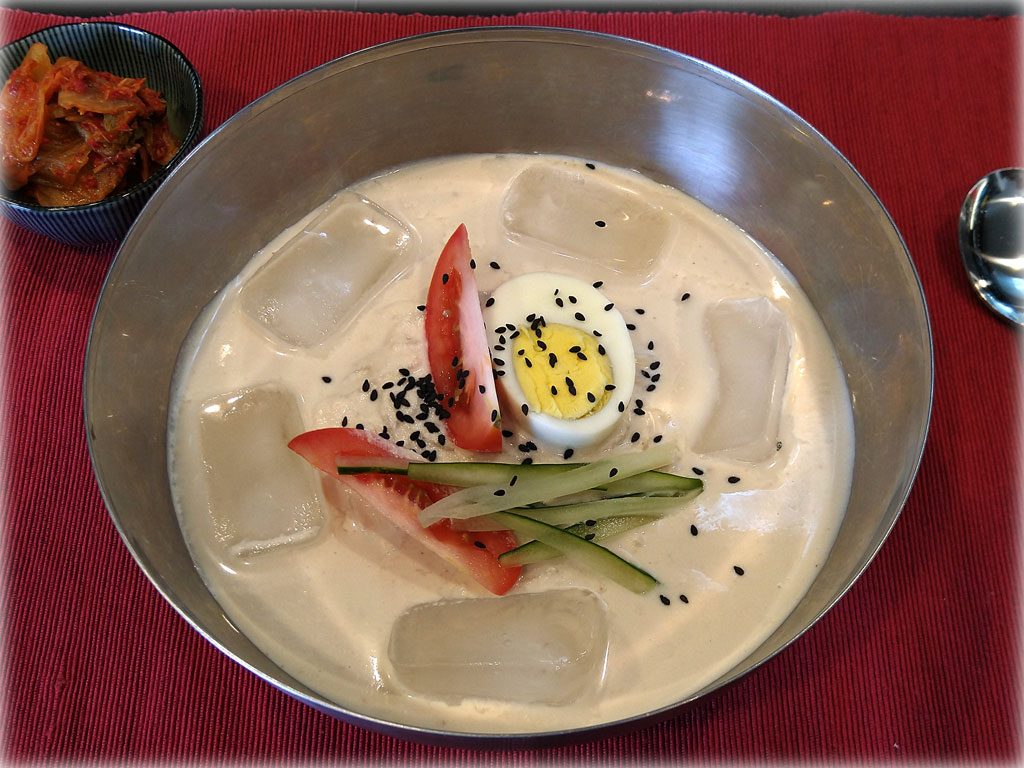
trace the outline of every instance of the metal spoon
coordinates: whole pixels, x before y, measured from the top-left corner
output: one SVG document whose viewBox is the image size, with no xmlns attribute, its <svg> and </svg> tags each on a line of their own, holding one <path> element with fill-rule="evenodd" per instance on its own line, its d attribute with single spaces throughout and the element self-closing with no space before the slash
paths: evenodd
<svg viewBox="0 0 1024 768">
<path fill-rule="evenodd" d="M 1024 326 L 1024 168 L 1005 168 L 990 173 L 977 182 L 966 197 L 959 218 L 959 245 L 965 268 L 977 293 L 993 311 L 1014 323 Z"/>
</svg>

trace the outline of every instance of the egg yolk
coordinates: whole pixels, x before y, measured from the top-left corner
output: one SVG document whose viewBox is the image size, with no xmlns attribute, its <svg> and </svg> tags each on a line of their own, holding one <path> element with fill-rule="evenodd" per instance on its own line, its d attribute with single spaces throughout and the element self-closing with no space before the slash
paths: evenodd
<svg viewBox="0 0 1024 768">
<path fill-rule="evenodd" d="M 613 380 L 610 362 L 598 339 L 577 328 L 559 324 L 552 324 L 532 329 L 521 327 L 513 341 L 512 354 L 515 374 L 530 409 L 561 419 L 579 419 L 599 409 L 607 399 Z"/>
</svg>

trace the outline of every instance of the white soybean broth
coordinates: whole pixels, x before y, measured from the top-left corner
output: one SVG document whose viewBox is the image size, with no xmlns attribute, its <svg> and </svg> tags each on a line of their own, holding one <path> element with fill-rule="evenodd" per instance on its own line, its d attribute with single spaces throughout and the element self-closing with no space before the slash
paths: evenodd
<svg viewBox="0 0 1024 768">
<path fill-rule="evenodd" d="M 469 732 L 530 732 L 569 729 L 625 718 L 678 702 L 727 673 L 772 633 L 804 595 L 829 552 L 847 503 L 852 466 L 852 420 L 848 395 L 832 344 L 807 299 L 784 268 L 741 230 L 688 196 L 628 171 L 568 158 L 533 155 L 472 156 L 432 159 L 355 184 L 355 190 L 401 220 L 414 232 L 403 273 L 382 289 L 350 323 L 310 350 L 296 351 L 274 343 L 239 309 L 238 288 L 302 222 L 265 247 L 209 308 L 191 335 L 176 378 L 170 469 L 180 522 L 198 568 L 230 620 L 282 668 L 328 699 L 364 715 L 422 727 Z M 589 694 L 569 705 L 547 707 L 474 698 L 449 704 L 407 691 L 391 670 L 386 649 L 392 622 L 408 607 L 441 599 L 487 596 L 483 589 L 397 532 L 335 481 L 324 476 L 319 486 L 328 521 L 315 539 L 238 563 L 210 540 L 195 403 L 217 394 L 271 381 L 296 394 L 304 428 L 340 425 L 342 418 L 397 437 L 413 429 L 397 422 L 386 396 L 371 401 L 361 384 L 395 379 L 400 366 L 421 374 L 427 370 L 422 305 L 439 251 L 460 222 L 467 224 L 482 299 L 507 278 L 532 271 L 554 271 L 603 281 L 602 290 L 631 323 L 638 373 L 634 397 L 643 399 L 643 416 L 627 410 L 614 434 L 601 445 L 576 452 L 575 461 L 650 444 L 655 434 L 678 444 L 681 458 L 674 470 L 690 476 L 696 466 L 706 484 L 703 494 L 659 521 L 619 536 L 607 546 L 655 575 L 661 583 L 649 594 L 637 595 L 604 578 L 560 561 L 527 566 L 514 592 L 537 591 L 571 585 L 594 591 L 608 605 L 609 645 L 604 677 Z M 637 194 L 671 216 L 671 233 L 650 279 L 640 280 L 506 235 L 500 204 L 511 179 L 524 168 L 542 165 L 587 172 Z M 716 398 L 715 362 L 703 324 L 704 311 L 720 300 L 767 296 L 790 321 L 792 348 L 777 453 L 758 465 L 697 453 L 691 447 Z M 519 462 L 525 435 L 506 440 L 501 461 Z M 653 392 L 640 372 L 656 359 L 661 376 Z M 540 444 L 533 461 L 561 461 L 561 454 Z M 439 461 L 466 458 L 449 444 L 436 448 Z"/>
</svg>

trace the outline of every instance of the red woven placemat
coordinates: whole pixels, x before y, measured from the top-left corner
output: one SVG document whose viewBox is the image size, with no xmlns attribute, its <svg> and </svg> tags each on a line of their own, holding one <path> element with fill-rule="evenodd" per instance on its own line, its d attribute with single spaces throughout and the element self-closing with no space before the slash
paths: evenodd
<svg viewBox="0 0 1024 768">
<path fill-rule="evenodd" d="M 715 12 L 673 13 L 534 12 L 505 17 L 459 17 L 289 10 L 154 12 L 113 17 L 168 37 L 195 63 L 205 86 L 208 131 L 269 89 L 336 56 L 402 36 L 447 28 L 502 23 L 572 27 L 625 35 L 694 55 L 749 80 L 797 111 L 836 145 L 873 186 L 907 241 L 924 286 L 933 324 L 937 377 L 932 427 L 918 481 L 895 531 L 861 581 L 811 632 L 755 673 L 663 723 L 612 738 L 537 752 L 474 752 L 411 744 L 336 721 L 288 698 L 230 661 L 199 637 L 158 595 L 132 561 L 109 520 L 91 473 L 82 424 L 81 377 L 91 312 L 114 247 L 75 251 L 3 223 L 3 437 L 4 583 L 3 758 L 10 761 L 323 761 L 514 764 L 537 762 L 604 764 L 724 760 L 948 760 L 1017 762 L 1020 758 L 1019 583 L 1019 338 L 976 301 L 962 275 L 955 239 L 956 212 L 968 189 L 984 172 L 1020 163 L 1017 69 L 1020 19 L 903 18 L 850 12 L 791 18 Z M 0 9 L 3 42 L 68 18 Z"/>
</svg>

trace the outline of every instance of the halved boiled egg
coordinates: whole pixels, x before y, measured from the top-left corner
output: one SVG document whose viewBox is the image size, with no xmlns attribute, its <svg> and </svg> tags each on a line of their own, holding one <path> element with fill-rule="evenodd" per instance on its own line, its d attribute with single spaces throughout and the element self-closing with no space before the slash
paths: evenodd
<svg viewBox="0 0 1024 768">
<path fill-rule="evenodd" d="M 635 356 L 625 321 L 612 302 L 594 286 L 577 278 L 554 273 L 538 272 L 515 277 L 500 285 L 485 302 L 484 315 L 499 389 L 505 399 L 503 414 L 510 415 L 535 437 L 555 448 L 576 448 L 594 445 L 608 436 L 624 413 L 635 381 Z"/>
</svg>

